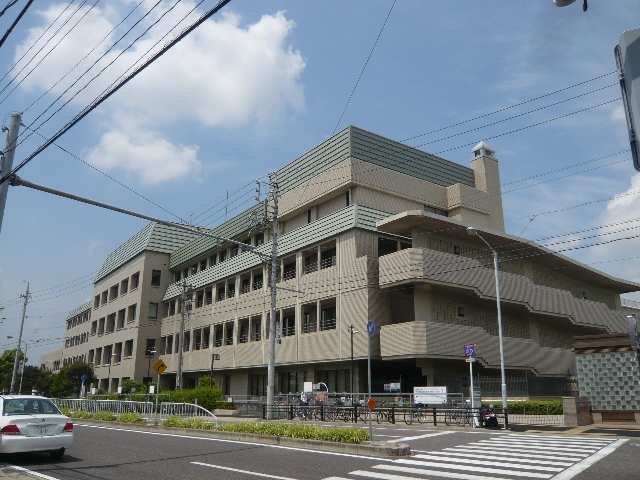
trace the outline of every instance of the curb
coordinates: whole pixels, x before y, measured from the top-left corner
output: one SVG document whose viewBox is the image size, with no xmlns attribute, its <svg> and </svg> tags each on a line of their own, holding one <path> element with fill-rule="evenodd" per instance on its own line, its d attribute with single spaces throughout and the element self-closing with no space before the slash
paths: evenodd
<svg viewBox="0 0 640 480">
<path fill-rule="evenodd" d="M 399 443 L 390 445 L 384 442 L 366 442 L 359 444 L 343 443 L 319 440 L 301 439 L 234 432 L 208 431 L 193 429 L 159 426 L 146 424 L 146 425 L 117 422 L 103 422 L 87 421 L 80 419 L 72 419 L 79 425 L 83 424 L 102 427 L 117 426 L 145 432 L 157 432 L 175 434 L 187 434 L 191 436 L 207 438 L 216 438 L 226 440 L 251 441 L 268 445 L 275 445 L 327 451 L 349 454 L 391 458 L 402 457 L 411 455 L 411 450 L 409 444 Z"/>
</svg>

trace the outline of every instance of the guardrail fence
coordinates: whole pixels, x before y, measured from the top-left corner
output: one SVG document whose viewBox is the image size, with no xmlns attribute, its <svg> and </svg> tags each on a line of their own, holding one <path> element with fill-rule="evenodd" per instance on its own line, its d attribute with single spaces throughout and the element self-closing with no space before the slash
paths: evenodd
<svg viewBox="0 0 640 480">
<path fill-rule="evenodd" d="M 138 401 L 118 400 L 72 399 L 52 399 L 60 409 L 83 412 L 95 413 L 103 411 L 110 412 L 115 414 L 132 413 L 136 413 L 147 418 L 157 418 L 180 417 L 191 418 L 195 417 L 204 418 L 209 418 L 213 420 L 217 418 L 213 413 L 200 405 L 189 403 L 163 402 L 159 403 Z"/>
</svg>

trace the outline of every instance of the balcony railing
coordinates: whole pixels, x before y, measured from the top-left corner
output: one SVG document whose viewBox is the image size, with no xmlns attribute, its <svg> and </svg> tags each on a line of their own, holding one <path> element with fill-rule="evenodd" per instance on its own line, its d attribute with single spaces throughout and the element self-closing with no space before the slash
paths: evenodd
<svg viewBox="0 0 640 480">
<path fill-rule="evenodd" d="M 336 317 L 332 318 L 320 319 L 320 329 L 321 331 L 328 330 L 332 330 L 336 328 Z"/>
<path fill-rule="evenodd" d="M 321 259 L 320 266 L 321 269 L 329 268 L 335 266 L 336 264 L 336 256 L 332 256 L 330 257 L 326 257 Z"/>
<path fill-rule="evenodd" d="M 313 261 L 309 262 L 305 262 L 303 266 L 303 273 L 307 274 L 310 273 L 314 272 L 318 270 L 318 266 L 317 261 Z"/>
<path fill-rule="evenodd" d="M 285 269 L 282 277 L 283 281 L 287 281 L 288 280 L 293 279 L 296 277 L 296 273 L 295 268 L 291 268 L 293 269 Z"/>
</svg>

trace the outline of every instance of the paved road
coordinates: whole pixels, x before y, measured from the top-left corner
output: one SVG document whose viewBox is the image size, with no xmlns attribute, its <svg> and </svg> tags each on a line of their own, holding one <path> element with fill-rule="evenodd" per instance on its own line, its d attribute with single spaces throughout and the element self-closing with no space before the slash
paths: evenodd
<svg viewBox="0 0 640 480">
<path fill-rule="evenodd" d="M 126 428 L 77 426 L 76 441 L 66 458 L 54 464 L 45 455 L 31 455 L 8 457 L 2 460 L 59 480 L 164 480 L 209 479 L 252 480 L 264 479 L 285 480 L 355 480 L 372 479 L 385 480 L 444 479 L 477 480 L 500 479 L 598 480 L 605 478 L 620 480 L 640 479 L 640 440 L 607 436 L 580 436 L 525 434 L 505 432 L 486 433 L 456 432 L 424 428 L 378 427 L 375 434 L 389 441 L 408 441 L 416 453 L 411 457 L 397 460 L 313 451 L 295 448 L 262 445 L 250 442 L 228 441 L 153 432 L 141 432 Z"/>
</svg>

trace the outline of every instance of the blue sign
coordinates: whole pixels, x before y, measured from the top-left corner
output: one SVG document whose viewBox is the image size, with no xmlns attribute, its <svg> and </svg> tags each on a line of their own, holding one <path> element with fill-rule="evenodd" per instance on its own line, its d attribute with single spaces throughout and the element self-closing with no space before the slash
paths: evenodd
<svg viewBox="0 0 640 480">
<path fill-rule="evenodd" d="M 82 384 L 86 383 L 86 382 L 88 378 L 87 374 L 82 374 L 81 377 L 81 382 Z"/>
<path fill-rule="evenodd" d="M 374 336 L 376 333 L 376 326 L 374 322 L 370 320 L 369 320 L 367 324 L 367 329 L 369 336 Z"/>
<path fill-rule="evenodd" d="M 476 357 L 476 352 L 477 354 L 476 348 L 476 344 L 465 344 L 464 347 L 464 357 L 467 358 L 472 358 Z"/>
</svg>

